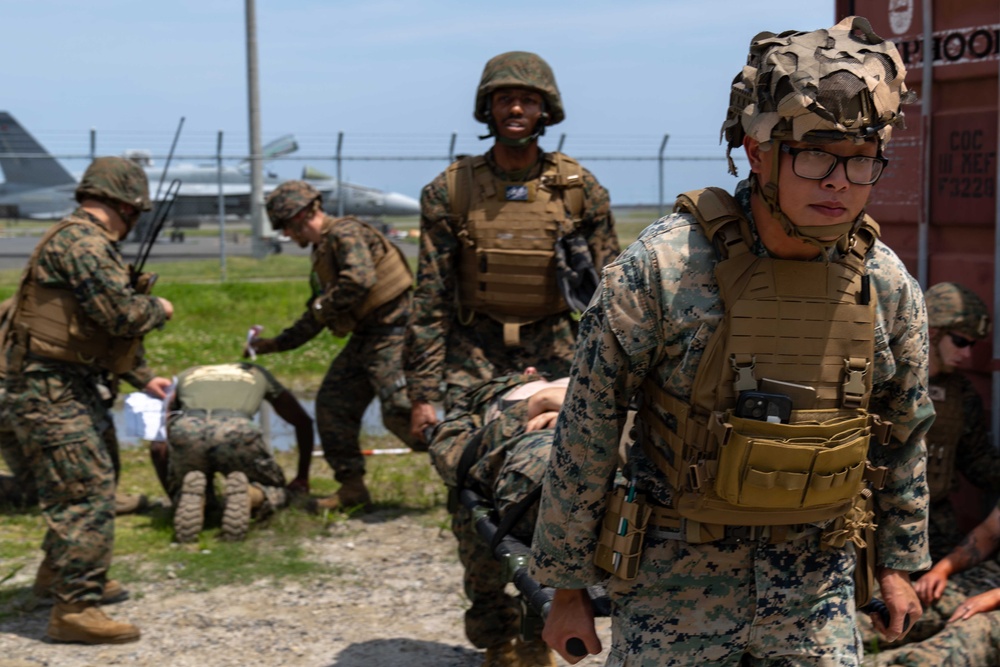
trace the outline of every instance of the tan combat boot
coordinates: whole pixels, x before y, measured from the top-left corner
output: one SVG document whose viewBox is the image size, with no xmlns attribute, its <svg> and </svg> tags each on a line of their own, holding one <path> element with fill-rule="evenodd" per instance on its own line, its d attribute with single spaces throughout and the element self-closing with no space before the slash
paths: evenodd
<svg viewBox="0 0 1000 667">
<path fill-rule="evenodd" d="M 53 608 L 47 630 L 48 638 L 58 642 L 76 642 L 88 644 L 118 644 L 136 641 L 140 638 L 140 630 L 132 624 L 115 621 L 106 616 L 94 603 L 86 602 L 67 603 L 57 602 Z"/>
<path fill-rule="evenodd" d="M 482 665 L 482 667 L 515 667 L 519 664 L 513 641 L 508 641 L 501 644 L 487 648 Z"/>
<path fill-rule="evenodd" d="M 46 557 L 39 566 L 32 589 L 34 595 L 41 603 L 48 603 L 53 602 L 52 587 L 58 573 Z M 111 604 L 121 602 L 129 598 L 129 593 L 117 580 L 108 579 L 105 583 L 100 604 Z"/>
<path fill-rule="evenodd" d="M 517 661 L 513 664 L 519 667 L 556 667 L 555 654 L 540 637 L 531 641 L 523 641 L 519 638 L 513 639 L 513 650 L 517 657 Z"/>
<path fill-rule="evenodd" d="M 150 507 L 149 499 L 143 494 L 131 494 L 115 493 L 115 515 L 121 515 L 146 512 Z"/>
<path fill-rule="evenodd" d="M 195 542 L 203 526 L 207 480 L 205 474 L 200 471 L 190 471 L 184 476 L 181 492 L 174 513 L 173 521 L 176 541 L 182 543 Z"/>
<path fill-rule="evenodd" d="M 222 539 L 230 541 L 240 541 L 244 539 L 249 529 L 252 505 L 251 489 L 260 495 L 262 503 L 264 495 L 260 490 L 250 486 L 246 474 L 242 472 L 237 471 L 229 473 L 226 477 L 224 488 L 224 506 L 221 535 Z"/>
<path fill-rule="evenodd" d="M 370 511 L 372 507 L 372 500 L 368 490 L 364 483 L 363 476 L 358 476 L 345 479 L 342 483 L 341 488 L 333 495 L 315 501 L 314 509 L 319 510 L 331 510 L 335 509 L 348 510 L 360 507 L 362 511 Z"/>
</svg>

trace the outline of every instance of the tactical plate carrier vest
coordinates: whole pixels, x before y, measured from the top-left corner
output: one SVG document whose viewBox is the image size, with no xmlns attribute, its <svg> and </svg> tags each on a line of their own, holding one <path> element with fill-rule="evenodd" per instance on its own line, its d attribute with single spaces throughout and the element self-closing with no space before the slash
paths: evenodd
<svg viewBox="0 0 1000 667">
<path fill-rule="evenodd" d="M 933 401 L 936 417 L 926 437 L 927 447 L 927 479 L 931 502 L 936 502 L 947 498 L 953 486 L 955 474 L 955 462 L 965 423 L 963 415 L 962 393 L 963 385 L 961 378 L 955 373 L 938 375 L 930 381 L 930 395 Z"/>
<path fill-rule="evenodd" d="M 555 244 L 559 238 L 569 233 L 579 225 L 584 203 L 582 167 L 570 157 L 557 152 L 544 154 L 544 164 L 539 178 L 525 182 L 508 182 L 496 177 L 483 156 L 463 157 L 448 167 L 446 177 L 451 217 L 459 238 L 458 301 L 462 308 L 483 313 L 503 323 L 525 323 L 569 310 L 556 281 Z"/>
<path fill-rule="evenodd" d="M 878 225 L 866 217 L 839 258 L 828 263 L 782 260 L 754 255 L 748 222 L 736 201 L 722 189 L 711 188 L 680 195 L 674 210 L 693 214 L 720 254 L 715 273 L 726 315 L 706 346 L 694 380 L 691 403 L 673 397 L 649 379 L 642 385 L 642 403 L 637 419 L 644 451 L 660 467 L 674 491 L 674 509 L 684 519 L 717 529 L 726 526 L 784 526 L 820 522 L 847 514 L 864 489 L 869 440 L 888 442 L 890 426 L 866 411 L 871 391 L 875 306 L 863 258 L 877 239 Z M 779 391 L 784 386 L 796 401 L 786 424 L 734 416 L 740 391 Z"/>
<path fill-rule="evenodd" d="M 366 227 L 378 240 L 382 248 L 382 254 L 375 258 L 376 282 L 362 303 L 353 309 L 351 316 L 355 324 L 361 321 L 374 310 L 400 296 L 413 286 L 413 276 L 408 263 L 401 250 L 381 233 L 369 224 L 353 218 L 334 218 L 326 217 L 320 230 L 323 237 L 335 232 L 337 226 L 349 220 Z M 321 284 L 321 289 L 325 291 L 338 282 L 339 268 L 329 246 L 324 240 L 313 248 L 312 259 L 313 268 Z M 336 335 L 345 335 L 350 331 L 336 331 Z"/>
<path fill-rule="evenodd" d="M 69 218 L 52 226 L 38 243 L 22 276 L 18 293 L 15 300 L 5 347 L 11 347 L 11 359 L 23 361 L 24 354 L 70 363 L 95 366 L 118 376 L 135 369 L 139 364 L 141 337 L 131 338 L 113 336 L 87 316 L 70 289 L 56 288 L 39 285 L 35 279 L 35 269 L 42 249 L 56 234 L 72 225 L 91 225 L 107 236 L 107 230 L 87 220 Z"/>
</svg>

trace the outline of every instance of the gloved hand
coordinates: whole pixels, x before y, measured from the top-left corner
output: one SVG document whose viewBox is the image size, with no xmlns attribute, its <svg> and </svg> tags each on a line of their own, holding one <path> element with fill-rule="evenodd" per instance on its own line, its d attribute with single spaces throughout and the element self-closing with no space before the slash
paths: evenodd
<svg viewBox="0 0 1000 667">
<path fill-rule="evenodd" d="M 272 338 L 254 338 L 245 345 L 243 353 L 243 358 L 249 358 L 251 345 L 255 354 L 267 354 L 279 351 L 276 339 Z"/>
<path fill-rule="evenodd" d="M 586 239 L 577 235 L 559 238 L 555 244 L 556 272 L 557 283 L 567 305 L 574 311 L 581 312 L 586 309 L 599 283 L 599 277 L 595 268 Z"/>
</svg>

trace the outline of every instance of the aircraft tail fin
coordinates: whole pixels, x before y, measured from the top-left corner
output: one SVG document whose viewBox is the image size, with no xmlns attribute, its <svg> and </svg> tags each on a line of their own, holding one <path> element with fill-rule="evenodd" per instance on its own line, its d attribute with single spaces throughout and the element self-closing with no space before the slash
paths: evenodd
<svg viewBox="0 0 1000 667">
<path fill-rule="evenodd" d="M 76 183 L 75 178 L 54 158 L 8 113 L 0 111 L 0 168 L 3 172 L 5 182 L 9 184 L 27 184 L 44 187 Z"/>
<path fill-rule="evenodd" d="M 287 134 L 268 143 L 263 146 L 261 151 L 264 161 L 276 159 L 289 154 L 296 152 L 299 147 L 293 134 Z M 240 169 L 245 169 L 249 168 L 249 160 L 243 160 L 240 164 Z"/>
</svg>

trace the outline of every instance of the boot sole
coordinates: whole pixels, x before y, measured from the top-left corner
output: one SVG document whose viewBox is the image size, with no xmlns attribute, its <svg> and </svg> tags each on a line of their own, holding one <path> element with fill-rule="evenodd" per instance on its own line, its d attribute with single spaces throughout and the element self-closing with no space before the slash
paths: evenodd
<svg viewBox="0 0 1000 667">
<path fill-rule="evenodd" d="M 244 539 L 249 528 L 251 513 L 251 503 L 249 493 L 247 476 L 241 472 L 232 472 L 225 478 L 225 505 L 222 520 L 221 538 L 228 541 L 240 541 Z"/>
<path fill-rule="evenodd" d="M 175 540 L 180 543 L 187 543 L 195 541 L 202 529 L 204 520 L 204 509 L 207 480 L 203 472 L 193 471 L 185 475 L 179 500 L 174 515 Z"/>
<path fill-rule="evenodd" d="M 59 643 L 78 643 L 91 645 L 108 644 L 123 644 L 138 641 L 141 637 L 141 632 L 138 631 L 133 634 L 121 635 L 110 637 L 102 637 L 98 638 L 90 636 L 82 636 L 71 633 L 60 633 L 49 630 L 46 634 L 51 641 Z"/>
</svg>

